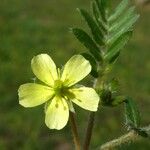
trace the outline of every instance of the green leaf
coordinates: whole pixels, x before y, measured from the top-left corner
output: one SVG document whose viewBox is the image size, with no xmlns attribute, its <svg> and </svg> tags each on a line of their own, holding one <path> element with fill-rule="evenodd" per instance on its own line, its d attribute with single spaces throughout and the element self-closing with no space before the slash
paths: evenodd
<svg viewBox="0 0 150 150">
<path fill-rule="evenodd" d="M 92 35 L 96 43 L 100 45 L 104 45 L 104 44 L 103 37 L 104 39 L 102 31 L 100 30 L 98 26 L 95 22 L 93 18 L 91 17 L 87 11 L 82 9 L 78 9 L 83 17 L 87 23 L 90 29 L 91 29 Z"/>
<path fill-rule="evenodd" d="M 114 55 L 109 61 L 109 64 L 114 64 L 117 60 L 120 54 L 120 51 Z"/>
<path fill-rule="evenodd" d="M 96 3 L 93 1 L 92 3 L 92 7 L 93 15 L 98 25 L 102 32 L 103 31 L 105 35 L 106 33 L 107 32 L 105 23 L 103 22 L 100 16 Z"/>
<path fill-rule="evenodd" d="M 107 44 L 109 44 L 109 45 L 115 41 L 117 41 L 115 40 L 121 36 L 121 35 L 130 30 L 133 25 L 137 20 L 139 17 L 139 15 L 134 15 L 128 19 L 127 22 L 126 22 L 119 27 L 120 28 L 116 28 L 118 29 L 112 33 L 111 34 L 109 40 L 108 38 Z"/>
<path fill-rule="evenodd" d="M 82 56 L 89 61 L 92 67 L 91 73 L 90 73 L 93 77 L 97 78 L 98 76 L 97 63 L 92 55 L 91 55 L 87 53 L 81 53 Z"/>
<path fill-rule="evenodd" d="M 141 134 L 140 135 L 144 137 L 150 137 L 150 125 L 142 128 L 138 128 L 139 131 L 141 131 Z"/>
<path fill-rule="evenodd" d="M 129 0 L 122 0 L 121 2 L 116 8 L 113 14 L 113 15 L 110 16 L 108 20 L 109 22 L 113 21 L 119 17 L 124 11 L 127 7 L 129 2 Z"/>
<path fill-rule="evenodd" d="M 125 96 L 116 96 L 116 97 L 112 99 L 111 106 L 117 106 L 121 104 L 125 101 Z"/>
<path fill-rule="evenodd" d="M 139 135 L 145 138 L 149 137 L 149 135 L 147 131 L 148 130 L 146 130 L 142 128 L 138 128 L 134 129 Z"/>
<path fill-rule="evenodd" d="M 130 7 L 120 18 L 115 21 L 115 23 L 113 23 L 109 29 L 109 32 L 116 32 L 118 28 L 119 29 L 122 25 L 123 27 L 125 23 L 129 21 L 131 20 L 129 19 L 132 19 L 135 15 L 134 10 L 135 12 L 135 7 L 133 6 L 134 7 Z"/>
<path fill-rule="evenodd" d="M 108 86 L 110 90 L 110 91 L 115 92 L 118 90 L 119 85 L 119 81 L 115 78 L 113 78 L 108 85 Z"/>
<path fill-rule="evenodd" d="M 120 51 L 126 44 L 129 40 L 132 34 L 132 31 L 129 31 L 123 34 L 112 44 L 110 48 L 108 48 L 108 50 L 105 56 L 104 55 L 104 59 L 107 61 L 110 61 L 111 64 L 114 60 L 114 56 L 115 58 L 116 59 L 119 55 Z"/>
<path fill-rule="evenodd" d="M 125 113 L 126 123 L 129 127 L 134 128 L 138 128 L 140 124 L 140 116 L 139 111 L 135 103 L 132 99 L 133 98 L 129 98 L 129 96 L 126 100 L 125 105 Z"/>
<path fill-rule="evenodd" d="M 105 90 L 102 90 L 100 94 L 101 100 L 102 105 L 105 106 L 110 107 L 114 107 L 119 105 L 123 103 L 126 99 L 125 98 L 127 97 L 123 96 L 114 96 L 116 97 L 113 96 L 111 91 L 109 90 L 103 89 Z"/>
<path fill-rule="evenodd" d="M 95 0 L 96 3 L 98 8 L 101 19 L 105 22 L 107 22 L 106 17 L 106 4 L 107 6 L 106 0 Z"/>
<path fill-rule="evenodd" d="M 100 96 L 101 102 L 103 106 L 111 106 L 111 101 L 112 103 L 111 99 L 112 101 L 112 95 L 111 91 L 107 89 L 104 89 L 100 91 Z"/>
<path fill-rule="evenodd" d="M 96 4 L 93 0 L 91 4 L 92 8 L 93 14 L 96 20 L 97 21 L 98 21 L 100 16 L 99 13 L 99 12 Z"/>
<path fill-rule="evenodd" d="M 95 43 L 86 32 L 81 29 L 77 28 L 73 28 L 72 31 L 73 33 L 76 37 L 85 47 L 89 49 L 90 52 L 94 57 L 97 61 L 101 61 L 102 59 L 101 52 Z"/>
<path fill-rule="evenodd" d="M 101 0 L 101 4 L 105 13 L 106 13 L 106 11 L 108 8 L 109 2 L 110 4 L 109 0 Z"/>
</svg>

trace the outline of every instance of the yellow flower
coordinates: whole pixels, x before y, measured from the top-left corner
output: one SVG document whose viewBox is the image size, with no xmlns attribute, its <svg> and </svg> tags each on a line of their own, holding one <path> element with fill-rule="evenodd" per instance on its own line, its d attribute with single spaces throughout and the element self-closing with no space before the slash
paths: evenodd
<svg viewBox="0 0 150 150">
<path fill-rule="evenodd" d="M 71 58 L 65 65 L 63 70 L 60 74 L 60 70 L 56 68 L 55 64 L 49 55 L 45 54 L 41 54 L 34 57 L 31 62 L 31 66 L 32 70 L 35 75 L 43 84 L 31 83 L 27 83 L 20 86 L 18 92 L 19 98 L 19 102 L 22 106 L 27 107 L 32 107 L 40 105 L 44 103 L 45 103 L 45 116 L 46 114 L 45 121 L 46 125 L 51 129 L 61 129 L 67 124 L 69 116 L 69 110 L 73 112 L 73 107 L 72 102 L 83 108 L 87 110 L 93 111 L 97 111 L 99 99 L 99 97 L 93 88 L 85 87 L 76 87 L 72 85 L 74 85 L 81 80 L 90 73 L 91 69 L 91 65 L 90 64 L 84 57 L 80 55 L 76 55 Z"/>
</svg>

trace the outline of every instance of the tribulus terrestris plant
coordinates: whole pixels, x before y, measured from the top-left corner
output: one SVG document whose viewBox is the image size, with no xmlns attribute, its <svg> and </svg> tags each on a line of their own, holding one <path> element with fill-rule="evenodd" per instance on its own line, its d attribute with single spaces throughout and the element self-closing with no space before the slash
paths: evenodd
<svg viewBox="0 0 150 150">
<path fill-rule="evenodd" d="M 108 0 L 93 0 L 91 4 L 92 14 L 90 14 L 87 10 L 81 9 L 77 9 L 89 27 L 90 33 L 80 28 L 71 28 L 71 31 L 79 42 L 88 50 L 83 53 L 74 55 L 66 63 L 63 68 L 57 68 L 51 57 L 46 54 L 41 54 L 34 56 L 31 62 L 31 67 L 33 72 L 37 79 L 34 83 L 27 83 L 20 86 L 18 92 L 20 104 L 25 107 L 33 107 L 44 104 L 45 116 L 45 123 L 48 128 L 60 130 L 65 127 L 69 119 L 70 121 L 74 143 L 76 150 L 88 150 L 90 145 L 96 111 L 98 111 L 104 107 L 116 107 L 120 105 L 123 105 L 125 109 L 125 117 L 126 121 L 125 124 L 127 127 L 128 133 L 118 138 L 103 144 L 98 148 L 102 150 L 108 150 L 137 139 L 141 137 L 149 137 L 150 127 L 140 127 L 140 114 L 135 102 L 133 99 L 125 94 L 120 94 L 119 89 L 119 82 L 116 77 L 110 77 L 109 75 L 119 56 L 121 51 L 131 38 L 133 31 L 133 27 L 139 16 L 135 11 L 135 6 L 129 6 L 129 0 L 122 0 L 118 6 L 112 11 Z M 78 133 L 77 125 L 75 117 L 75 113 L 74 104 L 75 104 L 86 110 L 91 111 L 88 122 L 83 147 L 81 145 Z M 90 74 L 94 82 L 93 87 L 86 87 L 77 83 Z"/>
</svg>

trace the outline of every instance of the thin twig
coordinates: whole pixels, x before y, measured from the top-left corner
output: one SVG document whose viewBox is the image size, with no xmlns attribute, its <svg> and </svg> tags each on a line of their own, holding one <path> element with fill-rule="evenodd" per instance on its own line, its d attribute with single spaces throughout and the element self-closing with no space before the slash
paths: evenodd
<svg viewBox="0 0 150 150">
<path fill-rule="evenodd" d="M 80 142 L 78 132 L 76 123 L 74 113 L 70 112 L 70 123 L 73 136 L 74 146 L 75 144 L 75 150 L 81 150 Z"/>
</svg>

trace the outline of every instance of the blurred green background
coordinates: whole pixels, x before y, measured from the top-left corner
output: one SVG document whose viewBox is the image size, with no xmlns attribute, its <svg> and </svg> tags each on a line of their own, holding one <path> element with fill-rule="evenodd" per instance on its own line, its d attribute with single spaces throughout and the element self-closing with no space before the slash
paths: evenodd
<svg viewBox="0 0 150 150">
<path fill-rule="evenodd" d="M 49 130 L 44 123 L 44 117 L 43 106 L 41 106 L 29 109 L 25 109 L 18 104 L 18 99 L 17 92 L 19 85 L 28 82 L 32 82 L 33 75 L 30 66 L 30 62 L 33 56 L 42 53 L 48 53 L 54 60 L 58 66 L 62 66 L 72 55 L 85 50 L 85 49 L 74 37 L 69 31 L 70 27 L 82 26 L 83 28 L 87 28 L 76 9 L 78 7 L 89 9 L 90 0 L 10 0 L 1 0 L 0 5 L 0 150 L 65 150 L 69 150 L 73 149 L 71 142 L 72 138 L 69 123 L 62 131 L 57 131 Z M 116 76 L 120 81 L 122 92 L 135 98 L 136 101 L 141 112 L 143 126 L 149 124 L 150 120 L 149 113 L 150 115 L 150 60 L 150 15 L 150 6 L 141 6 L 138 10 L 141 16 L 135 27 L 133 38 L 123 51 L 118 62 L 115 64 L 112 76 Z M 123 108 L 124 107 L 120 106 L 116 108 L 106 108 L 99 111 L 96 116 L 96 123 L 92 139 L 91 148 L 92 150 L 96 148 L 101 144 L 126 132 L 124 123 Z M 77 117 L 80 135 L 83 140 L 85 132 L 86 121 L 87 121 L 89 112 L 77 108 Z M 150 143 L 147 138 L 136 143 L 121 147 L 120 150 L 150 150 Z M 91 84 L 91 82 L 87 80 L 86 84 Z"/>
</svg>

